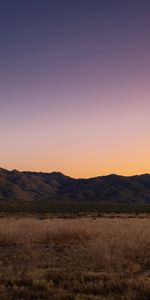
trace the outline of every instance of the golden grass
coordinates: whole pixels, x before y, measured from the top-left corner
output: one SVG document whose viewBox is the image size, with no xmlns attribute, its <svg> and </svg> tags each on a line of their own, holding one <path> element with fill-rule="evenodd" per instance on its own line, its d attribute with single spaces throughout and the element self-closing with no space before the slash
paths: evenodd
<svg viewBox="0 0 150 300">
<path fill-rule="evenodd" d="M 34 218 L 20 218 L 17 220 L 13 218 L 1 218 L 0 224 L 0 300 L 45 300 L 52 299 L 57 300 L 61 299 L 72 300 L 90 299 L 109 300 L 146 300 L 150 299 L 150 218 L 100 218 L 94 219 L 90 218 L 70 219 L 45 219 L 41 220 Z"/>
</svg>

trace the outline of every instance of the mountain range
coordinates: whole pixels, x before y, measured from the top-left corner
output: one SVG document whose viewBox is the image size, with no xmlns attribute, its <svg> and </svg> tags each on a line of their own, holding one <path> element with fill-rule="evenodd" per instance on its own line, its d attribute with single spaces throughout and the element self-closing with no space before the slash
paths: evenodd
<svg viewBox="0 0 150 300">
<path fill-rule="evenodd" d="M 86 179 L 75 179 L 58 172 L 47 173 L 37 172 L 22 172 L 15 170 L 10 171 L 0 168 L 0 200 L 20 200 L 28 201 L 37 200 L 63 200 L 84 201 L 118 203 L 124 203 L 133 204 L 139 203 L 150 204 L 150 174 L 137 175 L 133 176 L 122 176 L 114 174 Z"/>
</svg>

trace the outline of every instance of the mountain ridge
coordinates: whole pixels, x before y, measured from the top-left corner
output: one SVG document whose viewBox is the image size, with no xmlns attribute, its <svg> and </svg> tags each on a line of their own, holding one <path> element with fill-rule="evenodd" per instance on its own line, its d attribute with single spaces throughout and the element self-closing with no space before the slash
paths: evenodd
<svg viewBox="0 0 150 300">
<path fill-rule="evenodd" d="M 16 170 L 7 170 L 0 167 L 0 200 L 23 200 L 27 201 L 38 200 L 68 200 L 81 201 L 121 203 L 133 204 L 139 203 L 150 204 L 150 174 L 147 173 L 139 175 L 126 176 L 114 174 L 93 177 L 91 178 L 75 178 L 67 176 L 60 172 L 53 172 L 49 173 L 45 172 L 20 171 Z"/>
</svg>

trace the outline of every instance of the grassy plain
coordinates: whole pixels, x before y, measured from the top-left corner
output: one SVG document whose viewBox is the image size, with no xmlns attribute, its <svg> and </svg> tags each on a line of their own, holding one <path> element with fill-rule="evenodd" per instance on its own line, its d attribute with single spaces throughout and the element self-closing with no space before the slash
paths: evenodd
<svg viewBox="0 0 150 300">
<path fill-rule="evenodd" d="M 17 217 L 0 217 L 0 300 L 7 300 L 97 300 L 146 300 L 150 299 L 150 218 L 141 216 L 135 218 L 121 217 L 107 217 L 95 218 L 97 217 L 65 218 Z"/>
</svg>

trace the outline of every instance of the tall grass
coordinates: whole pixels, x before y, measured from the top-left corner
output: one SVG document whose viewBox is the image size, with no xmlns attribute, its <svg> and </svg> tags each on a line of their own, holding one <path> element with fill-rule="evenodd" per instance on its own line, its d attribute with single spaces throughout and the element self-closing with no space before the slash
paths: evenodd
<svg viewBox="0 0 150 300">
<path fill-rule="evenodd" d="M 90 218 L 70 219 L 45 219 L 41 220 L 33 218 L 20 218 L 17 220 L 13 218 L 4 218 L 0 220 L 0 298 L 1 300 L 54 299 L 101 299 L 110 300 L 114 299 L 142 300 L 149 299 L 150 291 L 150 218 L 106 218 L 94 219 Z"/>
</svg>

